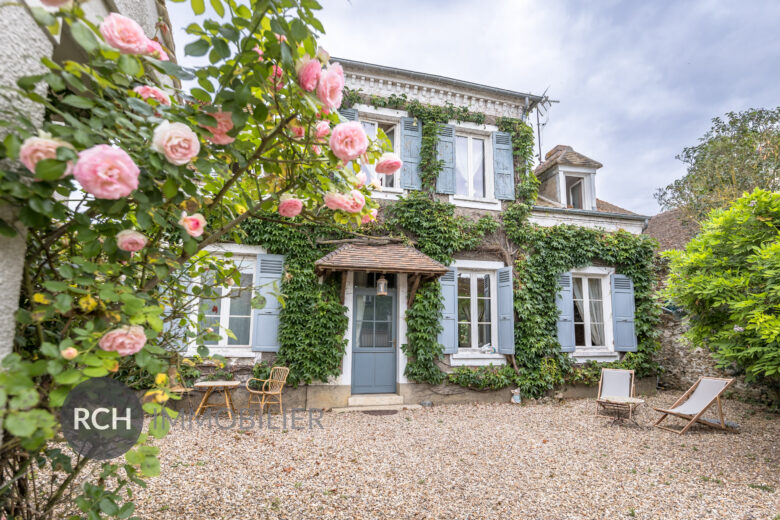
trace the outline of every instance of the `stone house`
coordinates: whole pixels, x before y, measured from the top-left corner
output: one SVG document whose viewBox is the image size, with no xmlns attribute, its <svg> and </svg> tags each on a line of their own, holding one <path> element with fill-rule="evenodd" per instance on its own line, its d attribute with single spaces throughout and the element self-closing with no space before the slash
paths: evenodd
<svg viewBox="0 0 780 520">
<path fill-rule="evenodd" d="M 340 376 L 308 387 L 308 406 L 336 406 L 372 402 L 370 396 L 379 395 L 382 403 L 417 403 L 420 388 L 405 377 L 407 359 L 401 347 L 407 341 L 406 312 L 421 281 L 439 278 L 444 306 L 439 341 L 444 347 L 443 368 L 503 365 L 514 351 L 513 268 L 496 252 L 467 252 L 456 254 L 453 264 L 444 266 L 409 246 L 390 244 L 344 244 L 315 263 L 320 276 L 339 276 L 349 324 L 344 337 L 347 343 Z M 370 136 L 382 130 L 404 162 L 402 170 L 394 176 L 377 175 L 365 164 L 362 170 L 380 185 L 373 195 L 384 208 L 410 192 L 421 189 L 419 170 L 422 126 L 404 110 L 380 107 L 365 102 L 372 96 L 403 96 L 426 104 L 463 106 L 486 115 L 484 124 L 451 121 L 440 129 L 437 150 L 445 165 L 436 183 L 436 198 L 454 205 L 456 215 L 475 217 L 486 215 L 499 216 L 515 196 L 511 134 L 498 131 L 497 118 L 506 117 L 526 120 L 543 97 L 422 73 L 334 58 L 343 65 L 348 89 L 359 92 L 364 100 L 340 111 L 342 119 L 359 121 Z M 613 266 L 595 265 L 560 274 L 558 337 L 562 349 L 578 360 L 612 361 L 635 349 L 633 284 L 630 278 L 616 273 Z M 595 179 L 601 164 L 567 146 L 555 146 L 534 171 L 541 181 L 540 195 L 529 219 L 542 227 L 565 223 L 612 232 L 621 230 L 640 235 L 648 219 L 599 199 Z M 268 293 L 264 309 L 251 309 L 249 294 L 236 298 L 224 297 L 207 310 L 206 321 L 213 326 L 232 329 L 236 339 L 225 337 L 209 346 L 211 352 L 231 359 L 237 366 L 272 360 L 278 350 L 279 303 Z M 284 256 L 269 254 L 262 245 L 222 244 L 211 249 L 214 253 L 230 252 L 243 273 L 242 286 L 269 286 L 284 275 Z"/>
</svg>

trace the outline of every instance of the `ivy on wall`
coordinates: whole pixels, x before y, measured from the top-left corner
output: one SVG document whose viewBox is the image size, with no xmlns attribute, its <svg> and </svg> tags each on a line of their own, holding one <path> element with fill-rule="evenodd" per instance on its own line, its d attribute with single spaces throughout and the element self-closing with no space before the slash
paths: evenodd
<svg viewBox="0 0 780 520">
<path fill-rule="evenodd" d="M 318 238 L 334 238 L 344 234 L 337 229 L 315 224 L 296 226 L 283 225 L 271 219 L 267 220 L 249 218 L 242 226 L 243 243 L 263 246 L 272 254 L 285 255 L 285 271 L 280 288 L 285 303 L 280 312 L 279 338 L 280 348 L 274 364 L 289 366 L 288 384 L 294 386 L 315 381 L 327 381 L 330 377 L 339 375 L 346 344 L 344 337 L 348 324 L 345 305 L 341 305 L 338 280 L 332 279 L 321 285 L 315 270 L 315 261 L 333 249 L 316 244 Z"/>
</svg>

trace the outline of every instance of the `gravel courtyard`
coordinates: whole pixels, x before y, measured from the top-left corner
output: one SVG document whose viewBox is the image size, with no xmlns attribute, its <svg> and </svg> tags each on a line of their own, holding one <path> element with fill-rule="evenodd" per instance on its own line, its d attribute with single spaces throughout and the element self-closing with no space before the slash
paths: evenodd
<svg viewBox="0 0 780 520">
<path fill-rule="evenodd" d="M 726 403 L 727 417 L 743 426 L 738 436 L 697 427 L 683 437 L 647 426 L 658 416 L 649 406 L 671 404 L 679 393 L 661 393 L 640 408 L 638 420 L 644 427 L 610 425 L 610 420 L 593 417 L 593 400 L 575 400 L 557 404 L 517 406 L 508 404 L 452 405 L 379 416 L 356 413 L 342 414 L 324 413 L 322 429 L 277 431 L 259 430 L 176 429 L 157 444 L 161 447 L 162 474 L 137 494 L 137 516 L 146 519 L 204 519 L 323 518 L 354 519 L 390 518 L 497 519 L 604 519 L 608 518 L 675 519 L 780 519 L 780 423 L 777 416 L 733 400 Z"/>
</svg>

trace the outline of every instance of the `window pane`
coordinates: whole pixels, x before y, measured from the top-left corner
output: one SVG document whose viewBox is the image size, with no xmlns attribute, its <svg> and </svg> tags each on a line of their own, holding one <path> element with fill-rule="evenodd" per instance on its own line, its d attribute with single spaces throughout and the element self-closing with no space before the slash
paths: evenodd
<svg viewBox="0 0 780 520">
<path fill-rule="evenodd" d="M 589 278 L 588 280 L 589 296 L 590 300 L 602 300 L 602 284 L 600 279 L 594 278 Z"/>
<path fill-rule="evenodd" d="M 586 346 L 585 335 L 585 325 L 581 323 L 575 323 L 575 346 Z"/>
<path fill-rule="evenodd" d="M 473 180 L 474 196 L 478 198 L 485 198 L 484 151 L 484 140 L 473 138 L 472 141 L 472 176 Z"/>
<path fill-rule="evenodd" d="M 368 348 L 373 347 L 374 323 L 372 322 L 364 322 L 358 321 L 356 325 L 358 332 L 356 336 L 358 344 L 357 347 L 360 348 Z"/>
<path fill-rule="evenodd" d="M 201 323 L 202 330 L 204 330 L 210 327 L 215 331 L 213 332 L 219 332 L 219 316 L 207 316 Z M 204 345 L 217 345 L 219 341 L 213 341 L 204 341 Z"/>
<path fill-rule="evenodd" d="M 458 298 L 458 321 L 470 322 L 470 310 L 471 306 L 470 298 Z"/>
<path fill-rule="evenodd" d="M 459 348 L 471 348 L 471 328 L 469 323 L 458 323 L 458 344 Z"/>
<path fill-rule="evenodd" d="M 232 290 L 230 294 L 230 306 L 229 310 L 231 316 L 247 316 L 251 315 L 251 289 L 253 281 L 253 275 L 248 273 L 241 273 L 241 284 L 242 290 Z"/>
<path fill-rule="evenodd" d="M 374 347 L 388 347 L 392 346 L 391 328 L 391 324 L 388 322 L 375 322 L 375 334 Z"/>
<path fill-rule="evenodd" d="M 594 346 L 604 346 L 605 344 L 604 327 L 603 323 L 591 323 L 590 329 L 591 335 L 591 344 Z"/>
<path fill-rule="evenodd" d="M 477 304 L 478 312 L 477 321 L 482 322 L 491 322 L 490 299 L 484 298 L 479 298 Z"/>
<path fill-rule="evenodd" d="M 469 195 L 468 188 L 469 182 L 468 173 L 468 137 L 456 136 L 456 194 L 463 195 Z"/>
<path fill-rule="evenodd" d="M 568 177 L 567 175 L 566 180 L 567 206 L 572 208 L 581 209 L 583 208 L 582 193 L 583 180 L 578 177 Z"/>
<path fill-rule="evenodd" d="M 383 125 L 381 126 L 387 137 L 390 143 L 391 148 L 390 151 L 394 151 L 395 125 Z"/>
<path fill-rule="evenodd" d="M 468 273 L 459 273 L 458 278 L 458 297 L 469 297 L 471 293 L 470 279 L 472 279 Z"/>
<path fill-rule="evenodd" d="M 378 320 L 390 321 L 392 318 L 392 302 L 393 300 L 391 296 L 376 296 L 376 304 L 375 319 Z"/>
<path fill-rule="evenodd" d="M 374 320 L 374 306 L 375 296 L 369 295 L 362 296 L 365 302 L 364 313 L 361 319 L 368 320 Z"/>
<path fill-rule="evenodd" d="M 366 121 L 361 121 L 361 124 L 366 133 L 369 138 L 376 138 L 377 133 L 376 129 L 378 125 L 374 122 Z"/>
<path fill-rule="evenodd" d="M 237 338 L 235 339 L 228 337 L 228 345 L 249 345 L 249 338 L 251 318 L 249 317 L 231 317 L 229 320 L 229 328 Z"/>
<path fill-rule="evenodd" d="M 490 297 L 490 275 L 477 275 L 477 297 Z"/>
<path fill-rule="evenodd" d="M 488 323 L 482 324 L 482 323 L 478 325 L 478 340 L 479 342 L 478 347 L 482 347 L 491 344 L 491 325 Z"/>
</svg>

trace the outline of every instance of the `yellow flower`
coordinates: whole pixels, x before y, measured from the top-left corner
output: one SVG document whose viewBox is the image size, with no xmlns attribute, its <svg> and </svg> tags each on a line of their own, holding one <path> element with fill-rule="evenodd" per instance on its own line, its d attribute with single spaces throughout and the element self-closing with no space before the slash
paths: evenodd
<svg viewBox="0 0 780 520">
<path fill-rule="evenodd" d="M 181 362 L 186 365 L 193 367 L 195 366 L 195 362 L 193 362 L 193 360 L 187 358 L 183 358 Z"/>
<path fill-rule="evenodd" d="M 167 384 L 168 382 L 168 378 L 167 374 L 163 373 L 158 373 L 155 378 L 155 384 L 159 386 L 163 386 Z"/>
<path fill-rule="evenodd" d="M 78 300 L 79 307 L 81 308 L 83 312 L 88 313 L 93 311 L 97 307 L 98 303 L 91 295 L 85 295 Z"/>
<path fill-rule="evenodd" d="M 159 403 L 163 403 L 167 401 L 168 397 L 163 391 L 159 390 L 151 390 L 146 392 L 145 397 L 152 397 L 155 402 Z"/>
<path fill-rule="evenodd" d="M 52 301 L 48 299 L 47 296 L 41 293 L 35 293 L 32 298 L 35 303 L 44 304 L 48 304 Z"/>
<path fill-rule="evenodd" d="M 247 209 L 244 205 L 240 204 L 236 204 L 235 208 L 236 212 L 240 215 L 246 213 Z"/>
</svg>

